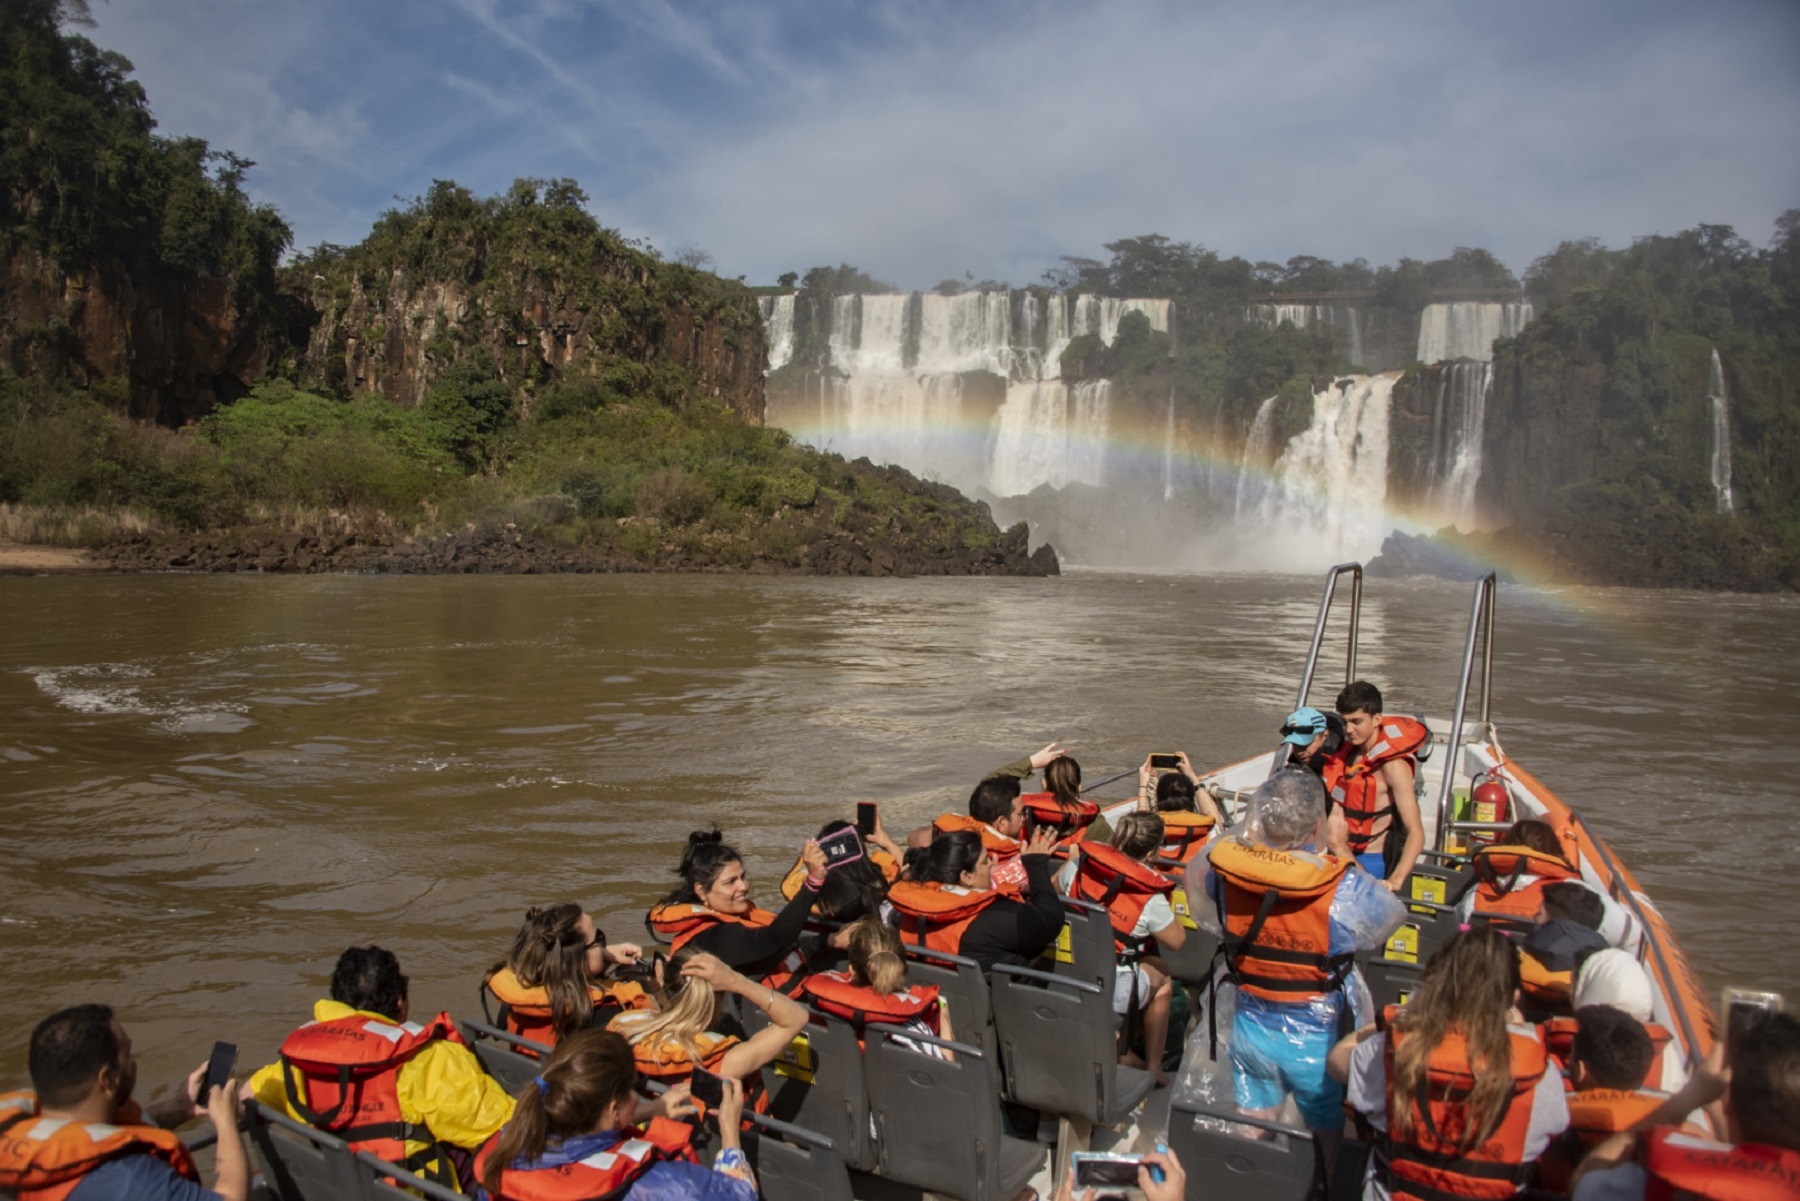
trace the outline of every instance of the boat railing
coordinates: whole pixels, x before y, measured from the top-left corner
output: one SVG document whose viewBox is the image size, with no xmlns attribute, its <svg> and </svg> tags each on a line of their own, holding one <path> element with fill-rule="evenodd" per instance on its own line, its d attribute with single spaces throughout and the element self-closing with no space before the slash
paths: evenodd
<svg viewBox="0 0 1800 1201">
<path fill-rule="evenodd" d="M 1451 800 L 1460 765 L 1456 761 L 1463 745 L 1462 734 L 1468 714 L 1468 706 L 1478 644 L 1481 650 L 1482 666 L 1479 717 L 1481 728 L 1489 727 L 1493 656 L 1494 611 L 1497 592 L 1497 577 L 1491 571 L 1477 583 L 1472 602 L 1448 750 L 1438 801 L 1435 846 L 1444 848 L 1451 815 Z"/>
<path fill-rule="evenodd" d="M 1322 596 L 1306 661 L 1294 704 L 1295 710 L 1307 706 L 1339 581 L 1344 574 L 1351 576 L 1350 605 L 1346 642 L 1344 682 L 1346 686 L 1354 680 L 1364 571 L 1361 562 L 1348 562 L 1335 565 L 1326 572 Z M 1273 776 L 1285 764 L 1285 753 L 1279 748 L 1271 758 L 1269 775 Z"/>
</svg>

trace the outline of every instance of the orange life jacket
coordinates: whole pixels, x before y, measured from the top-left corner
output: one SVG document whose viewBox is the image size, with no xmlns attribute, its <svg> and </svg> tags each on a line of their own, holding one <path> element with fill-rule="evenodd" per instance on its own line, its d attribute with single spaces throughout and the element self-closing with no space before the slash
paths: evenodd
<svg viewBox="0 0 1800 1201">
<path fill-rule="evenodd" d="M 130 1155 L 149 1155 L 161 1160 L 180 1176 L 197 1183 L 200 1177 L 189 1152 L 175 1133 L 145 1124 L 77 1123 L 65 1119 L 43 1119 L 34 1091 L 23 1090 L 0 1095 L 0 1190 L 20 1201 L 62 1201 L 82 1183 L 86 1176 L 107 1161 Z M 129 1109 L 134 1118 L 141 1114 L 134 1105 Z"/>
<path fill-rule="evenodd" d="M 725 1054 L 742 1040 L 735 1036 L 706 1031 L 699 1032 L 694 1038 L 700 1057 L 697 1061 L 685 1046 L 672 1037 L 653 1036 L 632 1040 L 630 1019 L 622 1022 L 616 1018 L 609 1028 L 631 1040 L 631 1045 L 638 1072 L 644 1077 L 672 1084 L 687 1080 L 696 1066 L 719 1075 Z"/>
<path fill-rule="evenodd" d="M 310 1125 L 340 1137 L 356 1151 L 365 1151 L 452 1188 L 457 1180 L 454 1166 L 428 1127 L 407 1121 L 398 1102 L 397 1079 L 401 1066 L 430 1044 L 441 1039 L 465 1046 L 448 1012 L 439 1014 L 427 1025 L 392 1022 L 359 1014 L 306 1024 L 287 1037 L 279 1049 L 287 1101 L 294 1112 Z M 419 1150 L 408 1153 L 407 1143 L 423 1144 Z"/>
<path fill-rule="evenodd" d="M 1155 896 L 1167 896 L 1176 888 L 1173 880 L 1148 865 L 1133 859 L 1110 845 L 1092 843 L 1081 846 L 1071 890 L 1071 896 L 1103 906 L 1107 909 L 1115 938 L 1115 950 L 1122 955 L 1140 956 L 1154 938 L 1134 936 L 1133 931 L 1148 901 Z"/>
<path fill-rule="evenodd" d="M 1223 886 L 1218 902 L 1224 937 L 1220 946 L 1240 990 L 1270 1000 L 1293 1002 L 1319 997 L 1338 989 L 1353 965 L 1352 954 L 1330 954 L 1329 910 L 1337 885 L 1351 865 L 1349 861 L 1300 851 L 1279 851 L 1232 838 L 1214 845 L 1208 862 Z"/>
<path fill-rule="evenodd" d="M 1387 1137 L 1382 1150 L 1387 1181 L 1394 1201 L 1455 1201 L 1458 1197 L 1502 1201 L 1513 1196 L 1530 1178 L 1533 1166 L 1524 1156 L 1535 1089 L 1548 1067 L 1548 1056 L 1536 1027 L 1509 1024 L 1511 1088 L 1496 1122 L 1469 1151 L 1461 1150 L 1470 1116 L 1467 1101 L 1476 1083 L 1463 1034 L 1454 1028 L 1447 1032 L 1427 1061 L 1426 1097 L 1401 1099 L 1395 1096 L 1395 1057 L 1398 1046 L 1409 1036 L 1391 1025 L 1392 1008 L 1385 1043 Z M 1401 1105 L 1411 1106 L 1412 1132 L 1404 1142 L 1395 1133 Z"/>
<path fill-rule="evenodd" d="M 1527 926 L 1533 923 L 1542 903 L 1541 891 L 1547 884 L 1580 879 L 1579 874 L 1560 858 L 1522 846 L 1500 845 L 1480 848 L 1471 859 L 1475 897 L 1470 921 L 1498 921 L 1502 926 Z M 1535 879 L 1521 883 L 1527 875 Z"/>
<path fill-rule="evenodd" d="M 898 877 L 901 863 L 885 850 L 865 841 L 865 855 L 889 883 Z M 798 859 L 781 881 L 780 890 L 784 898 L 791 901 L 798 893 L 807 876 L 807 872 L 803 859 Z"/>
<path fill-rule="evenodd" d="M 657 1162 L 696 1162 L 691 1142 L 693 1126 L 657 1116 L 609 1149 L 572 1163 L 555 1166 L 521 1168 L 509 1165 L 502 1168 L 496 1201 L 601 1201 L 627 1196 L 632 1185 Z M 476 1176 L 481 1177 L 498 1144 L 498 1133 L 478 1153 L 475 1163 Z"/>
<path fill-rule="evenodd" d="M 1203 848 L 1215 825 L 1215 818 L 1200 813 L 1177 810 L 1158 813 L 1164 824 L 1164 839 L 1159 851 L 1159 858 L 1172 861 L 1184 866 Z"/>
<path fill-rule="evenodd" d="M 904 1025 L 916 1020 L 924 1022 L 935 1036 L 939 1029 L 939 988 L 933 985 L 916 985 L 891 994 L 882 994 L 867 986 L 855 984 L 849 972 L 822 972 L 807 977 L 802 986 L 805 997 L 820 1010 L 851 1022 L 861 1039 L 863 1028 L 868 1024 Z"/>
<path fill-rule="evenodd" d="M 682 902 L 674 903 L 665 902 L 652 907 L 645 922 L 657 936 L 669 939 L 672 953 L 676 953 L 696 937 L 722 923 L 731 923 L 754 929 L 765 928 L 774 922 L 776 915 L 753 905 L 746 914 L 728 914 L 697 903 Z M 804 958 L 796 948 L 785 956 L 777 967 L 760 977 L 759 983 L 783 991 L 803 964 Z"/>
<path fill-rule="evenodd" d="M 1574 973 L 1572 969 L 1558 971 L 1551 969 L 1529 951 L 1521 949 L 1519 958 L 1521 973 L 1520 978 L 1522 999 L 1530 1009 L 1568 1012 L 1572 991 Z"/>
<path fill-rule="evenodd" d="M 1100 814 L 1099 805 L 1086 800 L 1078 800 L 1072 810 L 1064 808 L 1050 792 L 1021 794 L 1022 809 L 1028 817 L 1027 831 L 1047 825 L 1057 831 L 1059 844 L 1083 842 L 1089 828 Z"/>
<path fill-rule="evenodd" d="M 1666 1101 L 1669 1094 L 1646 1089 L 1630 1090 L 1595 1088 L 1568 1093 L 1569 1127 L 1553 1139 L 1538 1161 L 1538 1184 L 1544 1188 L 1565 1193 L 1575 1168 L 1586 1153 L 1610 1135 L 1627 1130 Z"/>
<path fill-rule="evenodd" d="M 1553 1017 L 1542 1025 L 1548 1050 L 1566 1069 L 1572 1066 L 1574 1038 L 1579 1026 L 1578 1018 L 1570 1017 Z M 1661 1024 L 1648 1022 L 1641 1024 L 1652 1043 L 1654 1054 L 1641 1087 L 1645 1089 L 1660 1089 L 1663 1077 L 1665 1049 L 1672 1040 L 1672 1032 Z"/>
<path fill-rule="evenodd" d="M 1390 795 L 1386 804 L 1378 807 L 1380 768 L 1388 762 L 1405 761 L 1416 769 L 1418 752 L 1430 739 L 1429 731 L 1422 723 L 1410 717 L 1394 715 L 1383 717 L 1377 738 L 1367 751 L 1353 761 L 1348 758 L 1353 749 L 1346 743 L 1339 755 L 1327 764 L 1325 779 L 1329 795 L 1343 810 L 1348 829 L 1348 843 L 1352 853 L 1363 854 L 1391 828 L 1396 807 Z"/>
<path fill-rule="evenodd" d="M 519 1037 L 553 1047 L 557 1042 L 549 990 L 543 986 L 527 987 L 520 982 L 511 968 L 503 967 L 482 984 L 481 995 L 482 1009 L 488 1021 Z M 589 984 L 588 993 L 600 1025 L 607 1019 L 607 1012 L 654 1008 L 654 1001 L 638 983 L 629 981 L 594 981 Z M 522 1047 L 512 1047 L 517 1053 L 535 1058 L 537 1053 Z M 490 1008 L 489 997 L 497 1004 L 497 1009 Z"/>
<path fill-rule="evenodd" d="M 1707 1201 L 1790 1201 L 1800 1194 L 1800 1151 L 1755 1143 L 1723 1144 L 1663 1127 L 1648 1132 L 1643 1142 L 1642 1163 L 1650 1178 L 1645 1194 L 1646 1201 L 1671 1201 L 1688 1198 L 1703 1198 Z"/>
<path fill-rule="evenodd" d="M 996 890 L 980 891 L 936 883 L 899 880 L 890 888 L 888 899 L 900 916 L 899 932 L 903 941 L 949 954 L 959 954 L 962 935 L 977 916 L 1001 896 Z"/>
</svg>

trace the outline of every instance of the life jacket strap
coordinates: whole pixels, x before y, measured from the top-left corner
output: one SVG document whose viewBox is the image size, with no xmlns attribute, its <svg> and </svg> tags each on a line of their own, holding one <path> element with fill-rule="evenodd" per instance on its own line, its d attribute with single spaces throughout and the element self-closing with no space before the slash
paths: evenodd
<svg viewBox="0 0 1800 1201">
<path fill-rule="evenodd" d="M 337 1066 L 338 1104 L 323 1113 L 312 1109 L 300 1098 L 292 1061 L 284 1055 L 282 1059 L 284 1085 L 286 1096 L 291 1108 L 308 1124 L 320 1129 L 329 1129 L 349 1099 L 352 1070 L 351 1065 L 341 1064 Z"/>
</svg>

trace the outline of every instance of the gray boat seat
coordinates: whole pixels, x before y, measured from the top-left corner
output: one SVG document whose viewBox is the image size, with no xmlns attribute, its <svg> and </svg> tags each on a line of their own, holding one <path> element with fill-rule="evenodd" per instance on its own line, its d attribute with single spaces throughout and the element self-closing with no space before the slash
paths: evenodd
<svg viewBox="0 0 1800 1201">
<path fill-rule="evenodd" d="M 875 1155 L 869 1135 L 869 1111 L 863 1055 L 854 1026 L 844 1019 L 809 1009 L 809 1022 L 803 1031 L 775 1062 L 762 1069 L 765 1090 L 769 1100 L 768 1116 L 829 1138 L 848 1167 L 864 1172 L 874 1166 Z M 768 1024 L 767 1016 L 759 1012 L 747 1026 L 752 1034 Z"/>
<path fill-rule="evenodd" d="M 988 1054 L 969 1044 L 871 1028 L 864 1041 L 871 1111 L 876 1125 L 877 1173 L 887 1179 L 961 1201 L 1007 1201 L 1027 1185 L 1044 1164 L 1048 1148 L 1038 1143 L 1009 1138 L 1003 1134 L 997 1074 Z M 954 1053 L 954 1061 L 939 1058 L 918 1047 L 927 1046 Z"/>
<path fill-rule="evenodd" d="M 1415 863 L 1407 883 L 1406 899 L 1423 901 L 1444 905 L 1453 905 L 1472 878 L 1472 868 L 1468 857 L 1454 856 L 1432 850 L 1424 850 Z"/>
<path fill-rule="evenodd" d="M 991 1052 L 997 1046 L 992 1037 L 992 1020 L 989 982 L 980 965 L 973 960 L 925 948 L 908 946 L 904 949 L 909 983 L 936 986 L 949 1014 L 955 1040 Z"/>
<path fill-rule="evenodd" d="M 1154 1077 L 1147 1071 L 1120 1066 L 1117 1033 L 1119 1020 L 1112 1007 L 1113 986 L 1110 977 L 1104 989 L 1090 981 L 1024 968 L 996 965 L 990 979 L 996 1027 L 1004 1068 L 1007 1098 L 1017 1103 L 1055 1115 L 1082 1118 L 1100 1125 L 1114 1125 L 1123 1120 L 1154 1087 Z"/>
<path fill-rule="evenodd" d="M 1400 927 L 1389 939 L 1383 951 L 1384 957 L 1423 966 L 1437 950 L 1453 938 L 1460 928 L 1460 920 L 1452 908 L 1424 902 L 1409 902 L 1408 911 Z"/>
<path fill-rule="evenodd" d="M 246 1126 L 251 1152 L 258 1164 L 268 1193 L 279 1201 L 380 1201 L 409 1195 L 384 1181 L 390 1177 L 434 1201 L 456 1201 L 460 1194 L 366 1153 L 354 1153 L 343 1140 L 295 1120 L 258 1101 L 245 1107 Z"/>
<path fill-rule="evenodd" d="M 1055 942 L 1046 952 L 1046 958 L 1053 962 L 1045 967 L 1059 975 L 1092 982 L 1106 988 L 1110 997 L 1116 961 L 1113 932 L 1106 907 L 1066 896 L 1063 900 L 1066 925 Z"/>
<path fill-rule="evenodd" d="M 1404 1004 L 1407 999 L 1418 990 L 1423 974 L 1423 964 L 1394 959 L 1386 956 L 1359 956 L 1356 963 L 1369 989 L 1375 1012 L 1379 1013 L 1388 1006 Z"/>
<path fill-rule="evenodd" d="M 1171 1152 L 1180 1160 L 1186 1175 L 1185 1201 L 1202 1201 L 1227 1195 L 1235 1201 L 1307 1201 L 1312 1191 L 1316 1169 L 1314 1139 L 1307 1129 L 1249 1117 L 1227 1106 L 1214 1107 L 1176 1097 L 1171 1103 L 1166 1141 Z M 1270 1132 L 1274 1137 L 1264 1140 L 1201 1125 L 1211 1121 L 1228 1121 Z"/>
<path fill-rule="evenodd" d="M 745 1155 L 755 1172 L 762 1197 L 796 1201 L 853 1201 L 852 1187 L 846 1164 L 830 1137 L 800 1126 L 746 1111 L 744 1117 L 754 1128 L 741 1134 Z M 862 1118 L 866 1132 L 867 1114 Z"/>
<path fill-rule="evenodd" d="M 525 1039 L 497 1027 L 467 1019 L 456 1019 L 459 1031 L 486 1072 L 499 1083 L 506 1092 L 515 1095 L 536 1077 L 552 1048 L 544 1044 Z M 521 1054 L 523 1050 L 534 1054 Z"/>
</svg>

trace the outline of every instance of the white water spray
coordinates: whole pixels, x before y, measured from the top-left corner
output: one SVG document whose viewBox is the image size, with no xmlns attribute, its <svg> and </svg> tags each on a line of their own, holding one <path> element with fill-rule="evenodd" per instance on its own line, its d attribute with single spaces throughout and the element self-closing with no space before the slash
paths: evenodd
<svg viewBox="0 0 1800 1201">
<path fill-rule="evenodd" d="M 1428 304 L 1421 314 L 1416 359 L 1427 364 L 1464 358 L 1486 363 L 1492 360 L 1492 345 L 1495 339 L 1516 337 L 1533 318 L 1533 306 L 1528 302 L 1452 302 Z"/>
<path fill-rule="evenodd" d="M 1486 406 L 1492 383 L 1492 365 L 1478 362 L 1455 362 L 1444 367 L 1433 422 L 1430 461 L 1426 473 L 1427 499 L 1435 508 L 1466 531 L 1476 528 L 1476 491 L 1481 475 Z"/>
<path fill-rule="evenodd" d="M 1273 485 L 1262 497 L 1256 513 L 1261 542 L 1288 567 L 1311 568 L 1349 559 L 1365 559 L 1377 553 L 1390 525 L 1383 510 L 1387 489 L 1389 407 L 1398 372 L 1371 376 L 1353 376 L 1337 379 L 1313 395 L 1313 417 L 1309 428 L 1292 439 L 1275 463 Z"/>
<path fill-rule="evenodd" d="M 1728 399 L 1720 356 L 1715 348 L 1712 352 L 1709 374 L 1708 395 L 1711 405 L 1713 446 L 1711 468 L 1711 481 L 1715 490 L 1717 511 L 1724 513 L 1735 513 L 1735 505 L 1731 476 L 1731 434 Z"/>
</svg>

